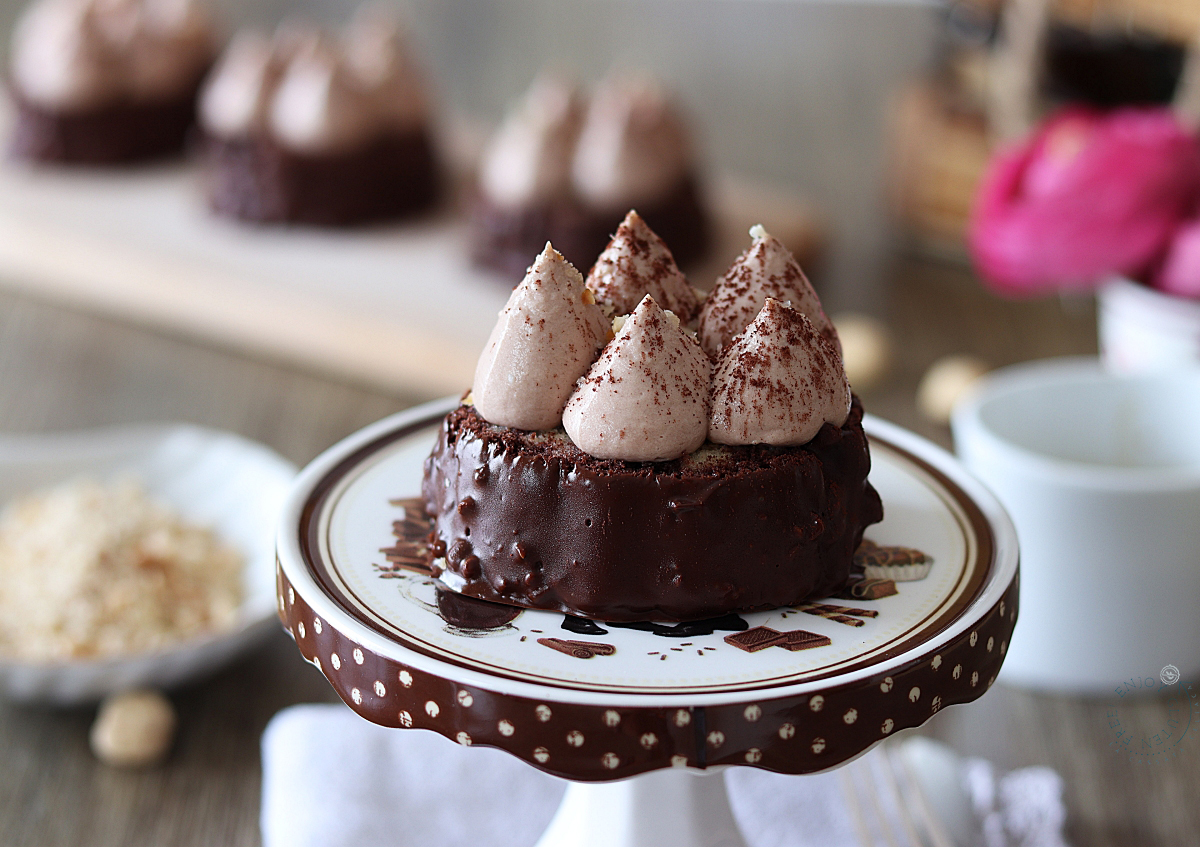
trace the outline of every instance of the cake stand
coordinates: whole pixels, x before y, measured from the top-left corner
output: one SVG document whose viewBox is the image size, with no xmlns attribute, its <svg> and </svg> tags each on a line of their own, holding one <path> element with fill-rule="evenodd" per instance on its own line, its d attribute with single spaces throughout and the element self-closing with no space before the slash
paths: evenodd
<svg viewBox="0 0 1200 847">
<path fill-rule="evenodd" d="M 452 401 L 440 401 L 383 420 L 332 447 L 300 473 L 283 516 L 278 541 L 278 612 L 305 658 L 323 672 L 342 699 L 360 716 L 387 727 L 430 729 L 460 744 L 498 747 L 544 771 L 573 781 L 539 847 L 743 846 L 718 770 L 728 765 L 752 766 L 788 774 L 816 773 L 852 760 L 899 730 L 920 725 L 943 707 L 975 700 L 994 682 L 1016 621 L 1018 576 L 1016 534 L 998 502 L 943 450 L 893 425 L 868 417 L 873 482 L 884 500 L 885 520 L 866 531 L 875 544 L 921 550 L 933 563 L 924 579 L 896 582 L 897 593 L 872 600 L 825 599 L 815 606 L 779 609 L 682 629 L 663 624 L 650 631 L 582 621 L 556 613 L 514 610 L 442 593 L 430 575 L 388 561 L 399 531 L 419 518 L 397 504 L 419 493 L 423 460 Z"/>
</svg>

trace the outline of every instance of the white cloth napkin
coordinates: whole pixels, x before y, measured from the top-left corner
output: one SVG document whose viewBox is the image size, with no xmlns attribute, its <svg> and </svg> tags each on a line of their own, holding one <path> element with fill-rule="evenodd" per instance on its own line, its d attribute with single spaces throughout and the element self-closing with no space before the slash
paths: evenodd
<svg viewBox="0 0 1200 847">
<path fill-rule="evenodd" d="M 263 736 L 262 828 L 264 847 L 361 847 L 366 844 L 405 847 L 531 847 L 551 820 L 567 783 L 542 773 L 506 753 L 488 748 L 465 748 L 429 731 L 388 729 L 371 724 L 341 705 L 305 705 L 288 708 L 273 717 Z M 1064 847 L 1061 831 L 1065 816 L 1060 778 L 1048 768 L 1028 768 L 1000 776 L 986 760 L 961 760 L 941 744 L 917 738 L 905 742 L 906 761 L 913 765 L 931 803 L 959 847 Z M 750 847 L 860 847 L 861 842 L 847 798 L 845 779 L 836 772 L 800 777 L 775 774 L 751 768 L 731 768 L 725 772 L 732 809 Z M 854 766 L 859 774 L 868 773 L 878 752 L 872 750 Z"/>
</svg>

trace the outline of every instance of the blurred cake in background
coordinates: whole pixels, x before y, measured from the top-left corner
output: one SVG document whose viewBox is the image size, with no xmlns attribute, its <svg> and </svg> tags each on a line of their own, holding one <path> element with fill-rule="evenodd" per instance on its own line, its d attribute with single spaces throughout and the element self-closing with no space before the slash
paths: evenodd
<svg viewBox="0 0 1200 847">
<path fill-rule="evenodd" d="M 104 164 L 143 161 L 181 152 L 194 121 L 196 92 L 217 51 L 214 21 L 208 8 L 195 0 L 36 0 L 22 15 L 13 32 L 8 81 L 17 117 L 9 149 L 15 157 L 40 161 Z"/>
<path fill-rule="evenodd" d="M 430 128 L 430 109 L 423 76 L 416 66 L 398 20 L 378 7 L 361 8 L 341 33 L 334 35 L 312 27 L 284 23 L 271 38 L 251 31 L 238 34 L 218 62 L 201 92 L 200 109 L 208 197 L 212 209 L 221 215 L 259 222 L 286 222 L 338 226 L 378 221 L 424 210 L 437 201 L 439 181 L 437 160 Z"/>
<path fill-rule="evenodd" d="M 505 118 L 484 152 L 471 218 L 472 255 L 478 263 L 519 277 L 548 240 L 573 263 L 587 267 L 593 263 L 631 207 L 671 246 L 676 260 L 683 266 L 703 255 L 709 238 L 709 222 L 701 194 L 690 134 L 681 114 L 662 87 L 644 77 L 616 76 L 602 82 L 590 98 L 570 83 L 543 74 Z"/>
</svg>

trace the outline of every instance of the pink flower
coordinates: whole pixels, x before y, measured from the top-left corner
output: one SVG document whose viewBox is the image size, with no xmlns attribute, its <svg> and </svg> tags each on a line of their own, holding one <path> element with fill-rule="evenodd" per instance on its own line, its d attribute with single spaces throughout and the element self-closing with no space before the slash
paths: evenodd
<svg viewBox="0 0 1200 847">
<path fill-rule="evenodd" d="M 969 231 L 969 245 L 979 271 L 999 292 L 1010 295 L 1038 294 L 1051 289 L 1091 287 L 1108 273 L 1138 274 L 1161 254 L 1178 224 L 1193 211 L 1200 194 L 1200 146 L 1167 109 L 1125 109 L 1106 114 L 1074 106 L 1048 119 L 1030 139 L 994 157 L 981 183 Z"/>
<path fill-rule="evenodd" d="M 1163 265 L 1154 282 L 1154 286 L 1167 293 L 1185 297 L 1200 298 L 1200 218 L 1186 223 L 1176 232 Z"/>
</svg>

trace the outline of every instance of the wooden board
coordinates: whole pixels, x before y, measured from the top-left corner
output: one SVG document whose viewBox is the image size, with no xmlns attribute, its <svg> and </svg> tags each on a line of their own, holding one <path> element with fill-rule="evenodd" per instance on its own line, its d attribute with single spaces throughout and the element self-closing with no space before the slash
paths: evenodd
<svg viewBox="0 0 1200 847">
<path fill-rule="evenodd" d="M 420 221 L 348 232 L 300 228 L 250 226 L 213 218 L 204 206 L 195 169 L 186 164 L 137 169 L 34 168 L 6 161 L 0 168 L 0 285 L 383 387 L 441 394 L 460 392 L 470 383 L 476 358 L 515 281 L 471 267 L 467 257 L 465 226 L 452 208 Z M 689 275 L 702 288 L 748 244 L 747 228 L 759 221 L 796 249 L 809 250 L 817 237 L 813 215 L 797 198 L 725 178 L 710 186 L 717 213 L 717 246 L 708 265 Z"/>
</svg>

